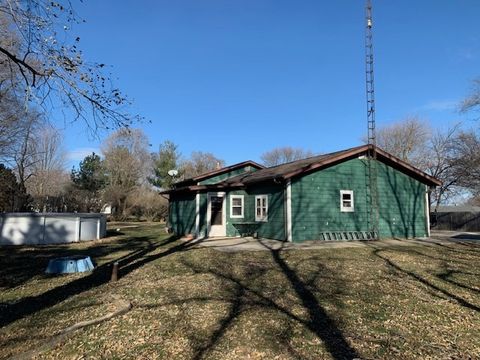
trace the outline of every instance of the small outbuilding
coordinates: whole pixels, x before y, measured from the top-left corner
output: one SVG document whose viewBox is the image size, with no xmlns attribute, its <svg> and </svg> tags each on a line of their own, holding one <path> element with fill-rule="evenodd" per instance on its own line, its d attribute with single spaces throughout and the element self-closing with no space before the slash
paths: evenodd
<svg viewBox="0 0 480 360">
<path fill-rule="evenodd" d="M 243 162 L 176 183 L 173 189 L 163 193 L 169 194 L 169 221 L 171 229 L 178 235 L 192 235 L 196 237 L 233 237 L 248 234 L 260 237 L 285 241 L 301 242 L 307 240 L 351 240 L 381 238 L 402 238 L 425 237 L 429 235 L 429 188 L 442 184 L 438 180 L 388 153 L 370 144 L 328 154 L 320 155 L 272 167 L 266 168 L 252 161 Z M 371 186 L 369 166 L 375 166 L 378 207 L 373 211 L 371 203 Z M 378 233 L 372 233 L 372 221 L 376 221 Z"/>
</svg>

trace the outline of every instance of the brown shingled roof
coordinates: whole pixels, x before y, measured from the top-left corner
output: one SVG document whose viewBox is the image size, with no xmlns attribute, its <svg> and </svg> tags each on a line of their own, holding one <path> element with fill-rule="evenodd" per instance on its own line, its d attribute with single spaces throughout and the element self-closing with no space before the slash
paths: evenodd
<svg viewBox="0 0 480 360">
<path fill-rule="evenodd" d="M 319 169 L 328 167 L 344 161 L 358 157 L 375 151 L 377 159 L 416 179 L 429 186 L 439 186 L 442 182 L 379 148 L 372 145 L 363 145 L 356 147 L 331 153 L 311 157 L 272 167 L 266 168 L 253 172 L 238 175 L 227 179 L 216 184 L 192 186 L 176 189 L 179 191 L 198 191 L 214 189 L 221 189 L 247 186 L 251 184 L 274 180 L 281 181 L 285 181 L 297 176 L 309 173 Z"/>
<path fill-rule="evenodd" d="M 353 158 L 363 155 L 367 155 L 369 151 L 376 151 L 377 159 L 411 176 L 428 185 L 441 185 L 441 182 L 437 179 L 401 160 L 379 148 L 371 145 L 363 145 L 357 147 L 322 155 L 315 156 L 268 168 L 253 173 L 240 175 L 225 180 L 224 183 L 239 183 L 248 184 L 275 179 L 282 180 L 287 180 L 296 176 L 314 171 Z"/>
<path fill-rule="evenodd" d="M 175 187 L 180 187 L 185 186 L 189 184 L 195 184 L 198 182 L 209 178 L 215 176 L 247 166 L 251 166 L 259 169 L 263 169 L 266 167 L 250 160 L 248 160 L 243 162 L 211 171 L 197 176 L 192 178 L 187 179 L 174 183 Z"/>
<path fill-rule="evenodd" d="M 228 183 L 242 183 L 247 184 L 265 181 L 275 179 L 280 179 L 285 180 L 297 174 L 303 173 L 308 171 L 314 169 L 316 165 L 324 164 L 330 160 L 339 160 L 343 159 L 347 156 L 354 150 L 359 148 L 348 149 L 327 154 L 319 155 L 267 168 L 258 171 L 254 173 L 246 174 L 242 174 L 228 179 L 223 182 Z"/>
</svg>

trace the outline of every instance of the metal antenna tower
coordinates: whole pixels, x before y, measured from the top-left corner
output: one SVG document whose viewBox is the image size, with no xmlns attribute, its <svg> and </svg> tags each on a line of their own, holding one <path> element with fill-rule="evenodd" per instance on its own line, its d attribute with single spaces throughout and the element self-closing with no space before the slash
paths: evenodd
<svg viewBox="0 0 480 360">
<path fill-rule="evenodd" d="M 367 164 L 368 162 L 368 178 L 367 185 L 369 189 L 368 194 L 369 201 L 368 212 L 368 223 L 372 238 L 378 238 L 379 234 L 379 216 L 378 197 L 377 174 L 377 154 L 375 148 L 376 144 L 375 125 L 375 109 L 374 76 L 373 36 L 372 31 L 373 24 L 372 11 L 372 5 L 371 0 L 366 0 L 365 12 L 366 26 L 365 38 L 366 72 L 366 89 L 367 111 L 368 133 L 368 144 L 369 146 Z"/>
<path fill-rule="evenodd" d="M 366 87 L 367 109 L 368 131 L 368 145 L 376 145 L 375 128 L 375 107 L 374 84 L 374 75 L 373 38 L 372 29 L 373 25 L 371 0 L 366 0 L 366 8 L 365 6 L 366 17 L 365 50 L 366 60 Z"/>
</svg>

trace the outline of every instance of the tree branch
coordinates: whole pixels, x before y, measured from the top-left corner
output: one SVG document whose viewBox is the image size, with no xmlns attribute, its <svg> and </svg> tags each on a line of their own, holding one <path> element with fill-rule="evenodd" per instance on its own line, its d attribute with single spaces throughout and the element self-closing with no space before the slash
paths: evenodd
<svg viewBox="0 0 480 360">
<path fill-rule="evenodd" d="M 23 71 L 23 68 L 27 68 L 32 75 L 33 78 L 32 85 L 34 88 L 36 84 L 36 76 L 40 76 L 41 77 L 46 76 L 46 74 L 40 72 L 35 69 L 25 61 L 19 58 L 4 48 L 0 46 L 0 52 L 4 54 L 16 64 L 18 65 L 20 70 L 28 85 L 28 80 L 25 75 Z"/>
</svg>

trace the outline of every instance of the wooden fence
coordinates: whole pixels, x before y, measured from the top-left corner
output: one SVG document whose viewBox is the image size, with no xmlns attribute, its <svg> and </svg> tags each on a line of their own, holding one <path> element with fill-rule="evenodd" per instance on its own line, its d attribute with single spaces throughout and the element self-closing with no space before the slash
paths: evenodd
<svg viewBox="0 0 480 360">
<path fill-rule="evenodd" d="M 431 228 L 435 230 L 443 230 L 466 231 L 480 231 L 480 212 L 439 212 L 435 213 L 430 213 L 430 218 Z"/>
</svg>

